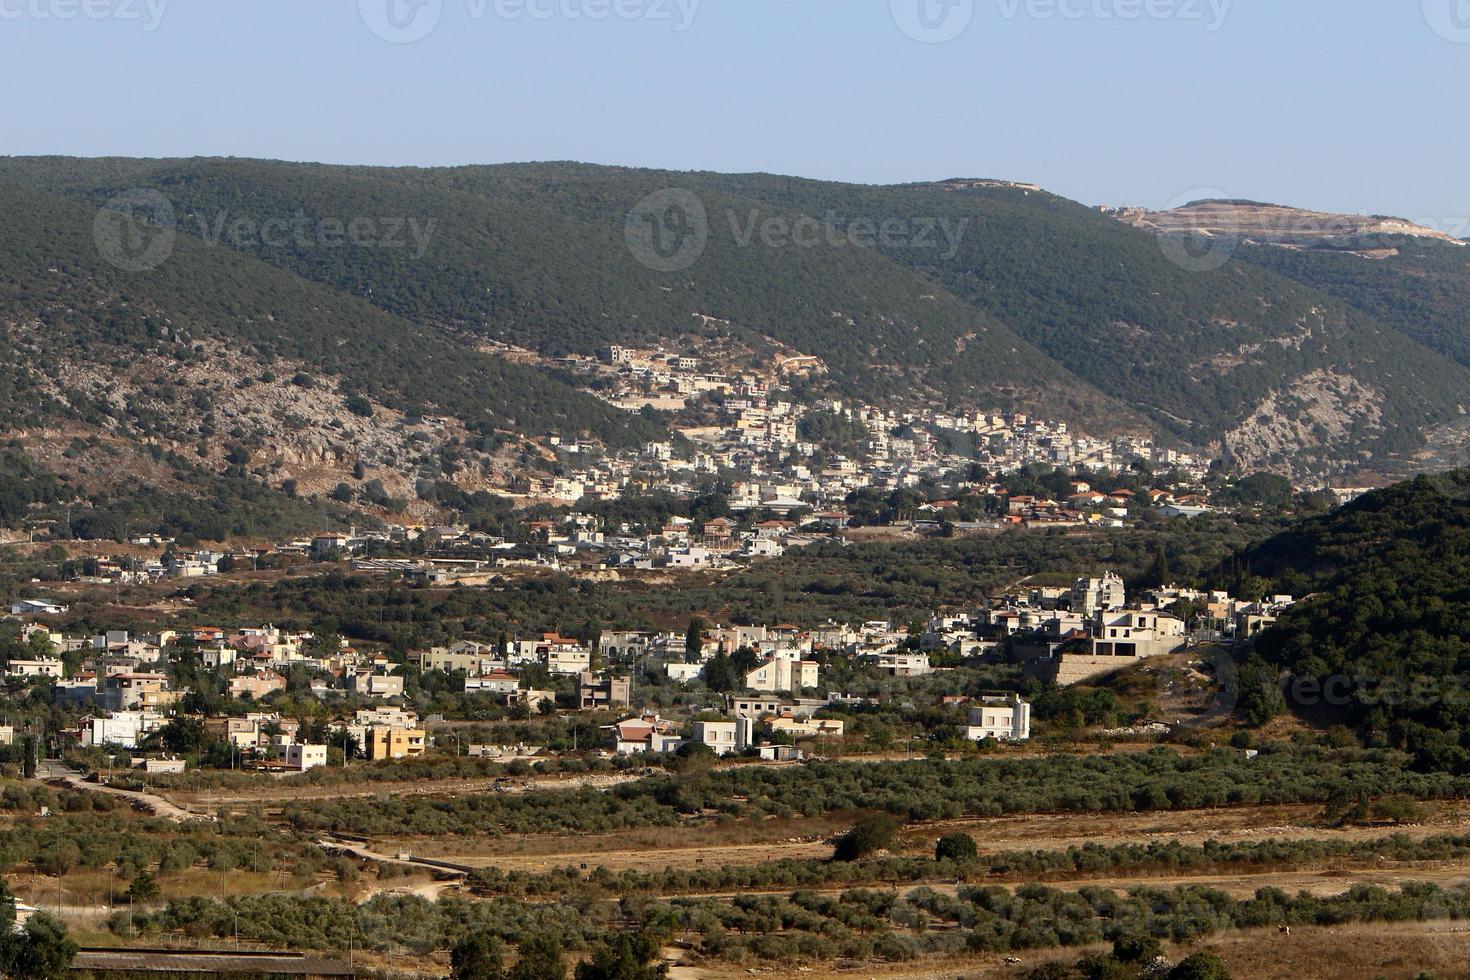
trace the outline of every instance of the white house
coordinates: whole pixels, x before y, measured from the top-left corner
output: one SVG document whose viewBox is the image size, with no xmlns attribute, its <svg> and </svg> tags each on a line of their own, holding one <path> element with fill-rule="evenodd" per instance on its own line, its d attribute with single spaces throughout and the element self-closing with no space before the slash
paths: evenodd
<svg viewBox="0 0 1470 980">
<path fill-rule="evenodd" d="M 125 748 L 136 748 L 149 733 L 162 726 L 164 722 L 163 716 L 152 712 L 134 711 L 114 711 L 109 718 L 96 717 L 83 719 L 81 726 L 81 744 L 90 747 L 98 747 L 110 742 Z"/>
<path fill-rule="evenodd" d="M 1109 571 L 1100 578 L 1080 578 L 1076 580 L 1071 591 L 1070 602 L 1071 611 L 1089 616 L 1099 612 L 1118 608 L 1124 605 L 1126 599 L 1124 583 L 1117 573 Z"/>
<path fill-rule="evenodd" d="M 753 743 L 754 722 L 747 718 L 739 718 L 732 721 L 699 721 L 694 724 L 694 739 L 704 744 L 721 756 L 742 752 Z"/>
<path fill-rule="evenodd" d="M 496 672 L 480 677 L 465 677 L 464 690 L 468 692 L 485 692 L 497 694 L 514 694 L 519 688 L 519 679 L 516 675 L 505 672 Z"/>
<path fill-rule="evenodd" d="M 647 715 L 622 720 L 609 728 L 613 748 L 616 753 L 625 755 L 642 753 L 657 754 L 674 751 L 684 742 L 676 732 L 673 725 L 655 715 Z"/>
<path fill-rule="evenodd" d="M 886 671 L 893 677 L 915 677 L 927 675 L 933 670 L 927 653 L 898 650 L 891 650 L 877 654 L 871 658 L 878 668 Z"/>
<path fill-rule="evenodd" d="M 701 676 L 704 669 L 704 664 L 693 664 L 677 662 L 672 662 L 666 665 L 666 673 L 670 680 L 680 683 L 686 683 Z"/>
<path fill-rule="evenodd" d="M 783 656 L 778 656 L 759 665 L 746 675 L 743 682 L 745 689 L 762 692 L 794 692 L 802 688 L 815 688 L 819 682 L 819 665 L 813 661 L 802 661 Z"/>
<path fill-rule="evenodd" d="M 47 677 L 60 678 L 63 674 L 63 665 L 61 660 L 53 659 L 41 659 L 37 660 L 9 660 L 6 670 L 7 677 Z"/>
<path fill-rule="evenodd" d="M 962 730 L 967 740 L 978 741 L 988 738 L 1009 741 L 1029 740 L 1030 732 L 1030 704 L 1018 696 L 1009 695 L 1001 697 L 984 697 L 970 707 L 968 723 Z"/>
<path fill-rule="evenodd" d="M 579 646 L 557 646 L 547 651 L 546 664 L 549 673 L 563 675 L 576 675 L 591 670 L 591 658 L 589 649 Z"/>
<path fill-rule="evenodd" d="M 1148 610 L 1130 611 L 1101 615 L 1093 642 L 1093 656 L 1149 657 L 1169 654 L 1180 648 L 1185 642 L 1185 623 L 1170 615 Z"/>
<path fill-rule="evenodd" d="M 278 743 L 274 746 L 277 759 L 290 768 L 303 772 L 327 764 L 327 746 L 289 742 L 287 743 Z"/>
</svg>

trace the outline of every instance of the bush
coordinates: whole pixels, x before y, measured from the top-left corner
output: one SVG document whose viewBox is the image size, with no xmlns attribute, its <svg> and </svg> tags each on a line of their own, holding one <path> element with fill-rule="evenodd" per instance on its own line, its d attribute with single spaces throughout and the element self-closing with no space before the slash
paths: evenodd
<svg viewBox="0 0 1470 980">
<path fill-rule="evenodd" d="M 1200 951 L 1190 955 L 1180 962 L 1168 975 L 1168 980 L 1230 980 L 1230 975 L 1217 955 L 1207 951 Z"/>
<path fill-rule="evenodd" d="M 1160 942 L 1152 936 L 1137 934 L 1119 936 L 1114 942 L 1113 957 L 1122 963 L 1149 963 L 1163 954 Z"/>
<path fill-rule="evenodd" d="M 836 861 L 849 862 L 856 861 L 889 847 L 899 828 L 897 820 L 887 813 L 875 813 L 862 816 L 848 832 L 837 840 L 833 856 Z"/>
<path fill-rule="evenodd" d="M 157 898 L 161 893 L 154 876 L 145 871 L 139 871 L 130 884 L 127 894 L 130 903 L 144 902 Z"/>
<path fill-rule="evenodd" d="M 947 861 L 961 862 L 973 859 L 978 856 L 978 849 L 973 838 L 966 834 L 950 834 L 938 839 L 935 850 L 935 857 L 937 861 Z"/>
</svg>

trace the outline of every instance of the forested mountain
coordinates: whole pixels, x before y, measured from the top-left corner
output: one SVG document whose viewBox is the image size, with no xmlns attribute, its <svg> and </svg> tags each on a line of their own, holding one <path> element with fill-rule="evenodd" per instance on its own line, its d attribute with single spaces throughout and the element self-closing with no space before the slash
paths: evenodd
<svg viewBox="0 0 1470 980">
<path fill-rule="evenodd" d="M 90 358 L 98 345 L 113 345 L 119 357 L 165 354 L 178 361 L 194 341 L 215 341 L 262 364 L 290 363 L 338 377 L 339 386 L 405 412 L 448 412 L 484 432 L 499 427 L 529 431 L 584 430 L 618 440 L 639 423 L 539 371 L 464 349 L 436 331 L 387 314 L 364 300 L 319 286 L 227 248 L 210 247 L 189 235 L 178 235 L 168 258 L 155 269 L 134 273 L 105 262 L 95 242 L 96 211 L 61 198 L 0 181 L 0 218 L 5 224 L 0 277 L 0 313 L 10 327 L 40 326 L 50 360 L 72 351 Z M 97 392 L 69 391 L 64 378 L 55 379 L 66 402 L 95 401 Z M 26 366 L 45 371 L 47 357 Z M 658 430 L 643 426 L 642 436 Z"/>
<path fill-rule="evenodd" d="M 410 248 L 325 248 L 288 239 L 274 245 L 255 236 L 231 246 L 411 320 L 484 336 L 548 354 L 590 353 L 609 343 L 651 342 L 694 332 L 703 316 L 727 322 L 727 330 L 756 344 L 768 337 L 825 359 L 836 391 L 852 396 L 1041 410 L 1080 421 L 1103 419 L 1139 423 L 1121 403 L 1112 402 L 993 319 L 867 247 L 745 247 L 728 217 L 776 217 L 763 201 L 712 188 L 699 188 L 708 217 L 708 242 L 698 263 L 673 275 L 640 264 L 624 241 L 628 215 L 649 193 L 692 183 L 669 173 L 571 166 L 485 167 L 426 170 L 330 167 L 229 160 L 155 161 L 71 161 L 10 160 L 0 167 L 0 179 L 6 176 L 84 197 L 96 206 L 135 186 L 159 190 L 173 203 L 181 232 L 196 236 L 242 219 L 260 225 L 269 219 L 302 215 L 310 227 L 323 220 L 409 218 L 433 223 L 432 239 L 421 256 Z"/>
<path fill-rule="evenodd" d="M 1095 386 L 1145 413 L 1162 429 L 1197 444 L 1219 443 L 1239 464 L 1288 470 L 1306 463 L 1404 453 L 1417 444 L 1422 429 L 1459 419 L 1465 372 L 1381 322 L 1319 292 L 1240 261 L 1190 263 L 1191 256 L 1160 247 L 1153 235 L 1139 232 L 1096 210 L 1041 191 L 989 181 L 960 181 L 907 187 L 867 188 L 765 177 L 738 177 L 726 181 L 776 203 L 848 222 L 867 215 L 917 214 L 969 225 L 955 256 L 901 246 L 882 249 L 884 254 L 947 286 L 952 292 L 994 316 Z"/>
<path fill-rule="evenodd" d="M 425 466 L 436 468 L 446 443 L 457 443 L 468 464 L 493 469 L 514 446 L 513 433 L 584 432 L 614 444 L 636 443 L 666 431 L 660 423 L 614 409 L 540 369 L 463 348 L 439 332 L 240 253 L 179 234 L 166 261 L 147 271 L 131 272 L 106 261 L 97 243 L 99 212 L 86 204 L 0 180 L 0 354 L 12 368 L 0 376 L 0 418 L 29 458 L 70 479 L 66 493 L 86 497 L 123 489 L 136 502 L 152 491 L 168 499 L 214 496 L 213 478 L 229 468 L 265 489 L 322 495 L 360 462 L 383 484 L 373 492 L 411 498 L 414 478 Z M 29 466 L 7 473 L 7 495 L 54 500 L 64 494 L 48 481 L 28 478 Z M 147 238 L 155 229 L 123 226 L 122 233 Z"/>
<path fill-rule="evenodd" d="M 1253 245 L 1242 248 L 1239 254 L 1244 259 L 1336 297 L 1462 365 L 1470 366 L 1470 247 L 1435 240 L 1407 239 L 1400 236 L 1380 236 L 1335 246 L 1331 243 L 1308 249 L 1290 249 Z M 1361 254 L 1364 246 L 1379 246 L 1372 256 Z"/>
<path fill-rule="evenodd" d="M 1355 724 L 1368 741 L 1410 749 L 1425 768 L 1470 772 L 1470 642 L 1465 625 L 1470 619 L 1470 471 L 1461 470 L 1416 480 L 1367 495 L 1340 510 L 1306 522 L 1245 552 L 1234 565 L 1269 577 L 1277 586 L 1313 594 L 1293 608 L 1257 642 L 1260 654 L 1292 680 L 1285 687 L 1287 699 L 1306 712 Z"/>
<path fill-rule="evenodd" d="M 871 188 L 763 175 L 717 175 L 556 164 L 421 169 L 346 167 L 228 159 L 163 160 L 0 158 L 0 185 L 23 185 L 97 206 L 137 188 L 162 193 L 174 210 L 184 255 L 275 267 L 322 287 L 322 306 L 353 310 L 378 338 L 403 332 L 433 356 L 392 356 L 341 368 L 353 384 L 409 402 L 430 401 L 455 414 L 487 390 L 483 414 L 519 430 L 582 429 L 617 439 L 620 423 L 601 406 L 578 400 L 544 371 L 459 354 L 487 339 L 546 354 L 590 353 L 609 343 L 683 342 L 714 328 L 759 351 L 766 344 L 821 357 L 828 370 L 820 385 L 837 394 L 887 403 L 1037 411 L 1100 434 L 1151 429 L 1186 444 L 1215 448 L 1237 466 L 1336 478 L 1359 468 L 1398 474 L 1452 457 L 1470 398 L 1470 369 L 1457 361 L 1463 341 L 1449 315 L 1427 322 L 1413 303 L 1447 311 L 1442 299 L 1391 295 L 1412 292 L 1411 272 L 1381 281 L 1302 276 L 1245 254 L 1201 265 L 1161 247 L 1153 234 L 1039 189 L 990 180 Z M 698 254 L 669 272 L 649 267 L 627 243 L 634 221 L 665 216 L 639 212 L 648 195 L 671 189 L 692 194 L 702 217 Z M 311 229 L 356 221 L 400 228 L 396 247 L 325 245 L 311 235 L 259 234 L 269 222 Z M 318 336 L 270 330 L 270 346 L 321 359 Z M 466 365 L 495 373 L 497 383 L 463 389 Z M 166 266 L 158 271 L 176 288 L 185 284 Z M 412 363 L 416 378 L 387 378 Z"/>
</svg>

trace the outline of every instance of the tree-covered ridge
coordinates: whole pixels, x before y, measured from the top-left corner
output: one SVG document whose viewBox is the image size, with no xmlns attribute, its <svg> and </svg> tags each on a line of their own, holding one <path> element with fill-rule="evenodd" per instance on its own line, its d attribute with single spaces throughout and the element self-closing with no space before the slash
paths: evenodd
<svg viewBox="0 0 1470 980">
<path fill-rule="evenodd" d="M 185 237 L 215 236 L 233 220 L 399 218 L 435 223 L 425 249 L 303 247 L 293 240 L 221 242 L 417 324 L 495 338 L 552 355 L 681 338 L 711 321 L 758 349 L 767 337 L 824 359 L 834 391 L 862 399 L 1038 411 L 1107 432 L 1149 425 L 1200 446 L 1220 442 L 1253 464 L 1326 470 L 1405 457 L 1423 444 L 1425 432 L 1457 420 L 1470 392 L 1453 310 L 1463 277 L 1446 254 L 1416 243 L 1393 265 L 1342 270 L 1343 283 L 1266 268 L 1250 248 L 1216 268 L 1194 271 L 1173 262 L 1153 236 L 1088 207 L 1042 191 L 970 182 L 870 187 L 761 175 L 682 173 L 561 163 L 424 169 L 349 167 L 228 159 L 159 160 L 0 158 L 0 176 L 99 204 L 130 188 L 155 188 L 173 201 Z M 693 191 L 707 213 L 709 237 L 699 261 L 674 274 L 640 265 L 623 241 L 628 215 L 646 195 L 669 187 Z M 764 238 L 767 221 L 788 232 L 798 220 L 823 230 L 810 245 Z M 893 219 L 902 233 L 851 244 Z"/>
<path fill-rule="evenodd" d="M 102 161 L 94 173 L 85 161 L 59 161 L 54 169 L 26 159 L 9 159 L 0 174 L 101 202 L 139 185 L 160 191 L 174 204 L 182 233 L 198 235 L 223 216 L 254 221 L 304 214 L 307 220 L 400 217 L 434 221 L 431 243 L 417 260 L 408 249 L 325 249 L 247 240 L 239 246 L 254 256 L 416 322 L 476 333 L 553 355 L 591 352 L 608 343 L 649 343 L 690 333 L 705 315 L 726 322 L 725 329 L 757 345 L 767 337 L 824 358 L 837 391 L 874 400 L 945 399 L 959 404 L 1041 411 L 1081 421 L 1138 422 L 1122 404 L 1111 401 L 1000 323 L 870 248 L 832 245 L 766 247 L 754 222 L 800 217 L 734 191 L 696 186 L 707 214 L 708 242 L 697 264 L 674 275 L 642 266 L 624 242 L 627 216 L 646 195 L 670 186 L 693 186 L 685 175 L 606 168 L 475 167 L 425 170 L 300 165 L 238 160 Z"/>
<path fill-rule="evenodd" d="M 232 250 L 179 234 L 167 260 L 148 272 L 126 272 L 105 262 L 93 238 L 96 213 L 91 207 L 5 181 L 0 183 L 0 218 L 5 228 L 0 253 L 0 319 L 8 328 L 0 343 L 31 370 L 12 373 L 0 387 L 0 403 L 13 425 L 59 417 L 105 425 L 112 410 L 83 387 L 67 390 L 67 378 L 45 380 L 46 366 L 63 355 L 83 361 L 154 358 L 165 364 L 198 355 L 191 342 L 212 339 L 268 367 L 280 358 L 340 378 L 343 388 L 404 411 L 454 415 L 477 431 L 586 432 L 613 442 L 638 441 L 658 433 L 658 427 L 587 396 L 541 370 L 463 348 L 438 332 L 415 325 L 342 292 L 325 288 Z M 16 329 L 24 326 L 43 340 L 46 357 L 16 351 Z"/>
<path fill-rule="evenodd" d="M 1425 346 L 1470 367 L 1470 249 L 1438 241 L 1395 237 L 1388 241 L 1356 241 L 1346 244 L 1355 250 L 1380 245 L 1394 250 L 1392 254 L 1379 253 L 1370 259 L 1351 250 L 1325 245 L 1305 250 L 1250 245 L 1238 253 L 1246 260 L 1339 298 Z"/>
<path fill-rule="evenodd" d="M 932 249 L 889 247 L 883 253 L 927 276 L 1006 325 L 1088 382 L 1148 415 L 1161 428 L 1202 444 L 1250 419 L 1268 397 L 1324 370 L 1358 379 L 1381 395 L 1385 431 L 1359 430 L 1341 441 L 1378 452 L 1400 452 L 1416 442 L 1419 428 L 1455 419 L 1460 401 L 1444 397 L 1450 390 L 1463 391 L 1467 376 L 1408 337 L 1325 293 L 1238 260 L 1195 272 L 1176 265 L 1153 237 L 1066 198 L 1021 188 L 938 185 L 863 187 L 784 178 L 739 176 L 713 179 L 786 207 L 835 216 L 842 223 L 877 214 L 923 214 L 968 228 L 952 258 Z"/>
<path fill-rule="evenodd" d="M 1287 587 L 1315 590 L 1317 594 L 1292 609 L 1257 644 L 1263 658 L 1288 673 L 1287 700 L 1308 711 L 1327 711 L 1347 717 L 1371 743 L 1397 746 L 1414 752 L 1419 766 L 1435 770 L 1470 772 L 1470 569 L 1470 471 L 1459 471 L 1374 492 L 1336 513 L 1309 522 L 1246 552 L 1242 562 Z"/>
</svg>

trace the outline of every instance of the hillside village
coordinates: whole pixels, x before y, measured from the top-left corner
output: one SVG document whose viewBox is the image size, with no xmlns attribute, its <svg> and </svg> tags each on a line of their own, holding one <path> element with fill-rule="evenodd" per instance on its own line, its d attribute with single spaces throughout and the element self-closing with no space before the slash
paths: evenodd
<svg viewBox="0 0 1470 980">
<path fill-rule="evenodd" d="M 636 490 L 693 493 L 712 478 L 731 483 L 730 508 L 785 513 L 805 507 L 836 509 L 855 491 L 905 489 L 980 469 L 995 474 L 1013 473 L 1031 462 L 1115 472 L 1136 465 L 1179 472 L 1201 483 L 1209 472 L 1211 458 L 1167 448 L 1142 435 L 1100 439 L 1072 432 L 1065 422 L 1035 418 L 1023 413 L 949 413 L 928 408 L 901 412 L 843 399 L 796 397 L 791 384 L 826 372 L 819 357 L 794 353 L 762 364 L 713 362 L 686 352 L 611 346 L 600 359 L 569 357 L 554 362 L 584 379 L 589 391 L 628 411 L 655 409 L 674 413 L 675 441 L 648 444 L 633 452 L 609 453 L 573 440 L 551 439 L 564 472 L 551 479 L 521 475 L 509 489 L 524 496 L 570 502 L 586 499 L 615 499 Z"/>
</svg>

